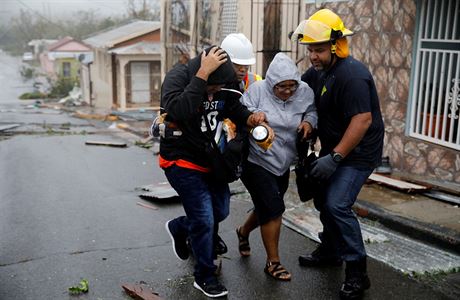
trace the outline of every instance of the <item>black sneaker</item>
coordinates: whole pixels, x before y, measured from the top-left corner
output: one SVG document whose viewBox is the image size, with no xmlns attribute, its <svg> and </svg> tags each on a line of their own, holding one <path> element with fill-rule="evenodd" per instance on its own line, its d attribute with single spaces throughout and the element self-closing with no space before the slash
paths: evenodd
<svg viewBox="0 0 460 300">
<path fill-rule="evenodd" d="M 315 250 L 310 254 L 303 256 L 299 256 L 299 265 L 307 267 L 319 267 L 334 266 L 338 266 L 336 267 L 342 266 L 343 261 L 338 257 L 326 252 L 322 246 L 323 245 L 319 245 L 316 250 Z"/>
<path fill-rule="evenodd" d="M 370 288 L 370 282 L 369 278 L 366 274 L 362 274 L 356 273 L 358 274 L 352 274 L 347 276 L 344 282 L 341 287 L 339 294 L 340 295 L 340 299 L 345 300 L 349 300 L 362 299 L 364 291 Z"/>
<path fill-rule="evenodd" d="M 194 287 L 202 292 L 207 296 L 213 298 L 222 297 L 228 294 L 228 290 L 221 284 L 219 282 L 217 279 L 214 278 L 208 282 L 198 283 L 196 280 L 193 285 Z"/>
<path fill-rule="evenodd" d="M 228 252 L 228 249 L 226 244 L 219 235 L 217 235 L 214 242 L 214 250 L 216 255 L 222 255 Z"/>
<path fill-rule="evenodd" d="M 165 228 L 169 235 L 172 241 L 173 250 L 177 258 L 181 260 L 187 260 L 189 257 L 189 250 L 186 242 L 186 238 L 182 238 L 177 235 L 178 234 L 174 235 L 169 224 L 172 220 L 170 220 L 165 223 Z"/>
</svg>

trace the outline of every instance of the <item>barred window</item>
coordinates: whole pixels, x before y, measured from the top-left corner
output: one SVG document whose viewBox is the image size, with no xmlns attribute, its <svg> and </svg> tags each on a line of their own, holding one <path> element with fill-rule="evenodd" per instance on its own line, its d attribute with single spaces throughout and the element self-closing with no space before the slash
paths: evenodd
<svg viewBox="0 0 460 300">
<path fill-rule="evenodd" d="M 408 124 L 409 128 L 409 135 L 427 141 L 444 146 L 460 150 L 459 110 L 460 104 L 460 62 L 459 58 L 460 50 L 460 33 L 458 29 L 459 25 L 460 7 L 458 0 L 425 0 L 420 2 L 420 7 L 418 15 L 418 30 L 416 42 L 415 62 L 412 71 L 413 80 L 410 95 L 410 103 Z"/>
</svg>

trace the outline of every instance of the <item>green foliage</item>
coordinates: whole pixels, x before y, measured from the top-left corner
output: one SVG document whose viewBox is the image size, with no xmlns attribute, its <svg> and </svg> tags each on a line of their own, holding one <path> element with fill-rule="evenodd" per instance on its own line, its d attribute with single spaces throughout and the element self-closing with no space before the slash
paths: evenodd
<svg viewBox="0 0 460 300">
<path fill-rule="evenodd" d="M 27 93 L 20 95 L 19 99 L 23 100 L 38 99 L 43 99 L 47 98 L 47 95 L 37 91 L 33 92 Z"/>
<path fill-rule="evenodd" d="M 440 270 L 426 271 L 422 273 L 417 272 L 413 271 L 407 275 L 411 277 L 418 279 L 428 279 L 437 280 L 440 278 L 449 274 L 459 273 L 460 271 L 460 267 L 454 267 L 447 270 Z"/>
<path fill-rule="evenodd" d="M 35 75 L 35 70 L 32 68 L 26 66 L 22 66 L 20 70 L 20 73 L 23 78 L 27 80 L 33 78 Z"/>
<path fill-rule="evenodd" d="M 70 294 L 77 295 L 83 293 L 87 293 L 89 289 L 89 285 L 88 280 L 84 279 L 82 279 L 79 283 L 79 285 L 77 286 L 73 286 L 68 288 Z"/>
<path fill-rule="evenodd" d="M 61 98 L 67 96 L 70 91 L 72 90 L 75 85 L 78 85 L 78 80 L 73 78 L 71 78 L 60 77 L 57 81 L 53 83 L 50 94 L 49 95 L 50 98 Z"/>
</svg>

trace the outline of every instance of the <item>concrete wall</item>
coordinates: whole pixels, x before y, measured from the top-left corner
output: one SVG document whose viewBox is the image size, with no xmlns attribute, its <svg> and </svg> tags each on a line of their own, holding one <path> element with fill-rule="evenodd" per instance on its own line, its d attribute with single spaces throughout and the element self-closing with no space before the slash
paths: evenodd
<svg viewBox="0 0 460 300">
<path fill-rule="evenodd" d="M 70 64 L 70 76 L 66 77 L 69 78 L 74 79 L 78 79 L 79 75 L 80 64 L 79 61 L 74 58 L 56 58 L 55 62 L 54 63 L 55 68 L 55 72 L 58 76 L 59 77 L 64 77 L 63 70 L 63 63 L 67 62 L 68 63 Z"/>
<path fill-rule="evenodd" d="M 90 87 L 90 66 L 92 65 L 88 65 L 82 64 L 81 66 L 80 73 L 81 71 L 80 78 L 80 87 L 82 91 L 82 100 L 88 104 L 90 105 L 92 104 L 91 100 Z"/>
<path fill-rule="evenodd" d="M 93 83 L 93 105 L 98 108 L 112 108 L 113 95 L 112 90 L 112 75 L 111 55 L 106 52 L 99 49 L 97 49 L 93 52 L 95 53 L 93 63 L 91 67 L 91 79 Z"/>
</svg>

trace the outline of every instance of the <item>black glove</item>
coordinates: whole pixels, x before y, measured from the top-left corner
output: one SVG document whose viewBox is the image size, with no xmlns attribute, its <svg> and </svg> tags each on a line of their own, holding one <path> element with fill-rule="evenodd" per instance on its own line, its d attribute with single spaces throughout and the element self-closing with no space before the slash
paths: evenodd
<svg viewBox="0 0 460 300">
<path fill-rule="evenodd" d="M 317 160 L 312 163 L 312 167 L 313 167 L 310 174 L 315 178 L 319 179 L 320 180 L 327 180 L 335 171 L 338 166 L 338 163 L 333 160 L 332 155 L 327 155 L 317 159 Z"/>
</svg>

